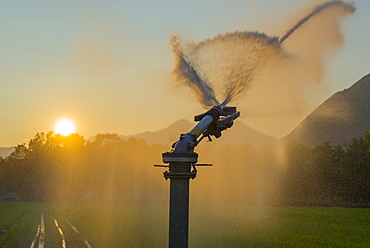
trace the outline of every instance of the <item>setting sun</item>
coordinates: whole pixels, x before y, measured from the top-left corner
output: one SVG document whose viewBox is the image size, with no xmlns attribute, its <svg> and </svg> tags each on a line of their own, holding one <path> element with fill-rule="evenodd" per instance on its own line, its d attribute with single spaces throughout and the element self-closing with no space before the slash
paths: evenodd
<svg viewBox="0 0 370 248">
<path fill-rule="evenodd" d="M 60 119 L 55 125 L 55 132 L 60 134 L 63 135 L 68 135 L 72 133 L 75 133 L 75 126 L 73 122 L 71 120 L 67 119 Z"/>
</svg>

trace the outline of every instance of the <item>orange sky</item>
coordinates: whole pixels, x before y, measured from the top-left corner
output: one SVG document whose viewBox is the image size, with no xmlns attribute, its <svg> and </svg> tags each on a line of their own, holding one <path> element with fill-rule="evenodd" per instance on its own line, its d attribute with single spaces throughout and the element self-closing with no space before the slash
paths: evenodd
<svg viewBox="0 0 370 248">
<path fill-rule="evenodd" d="M 2 16 L 0 41 L 0 80 L 1 84 L 0 99 L 1 108 L 0 131 L 0 146 L 12 146 L 25 142 L 37 132 L 47 132 L 52 130 L 56 121 L 62 118 L 68 118 L 74 121 L 78 133 L 88 138 L 100 132 L 118 133 L 126 135 L 164 128 L 179 119 L 192 120 L 193 116 L 204 110 L 189 90 L 178 86 L 171 74 L 174 64 L 169 39 L 171 35 L 178 34 L 186 39 L 193 39 L 198 42 L 222 33 L 239 29 L 257 30 L 272 35 L 281 35 L 307 6 L 312 6 L 312 1 L 306 0 L 293 1 L 289 0 L 277 1 L 270 0 L 250 1 L 185 1 L 177 3 L 166 0 L 153 2 L 97 1 L 76 1 L 48 2 L 39 1 L 9 1 L 0 3 L 0 15 Z M 369 55 L 370 33 L 367 28 L 370 21 L 370 3 L 366 1 L 355 1 L 357 12 L 341 21 L 341 32 L 344 38 L 343 46 L 324 59 L 322 84 L 307 87 L 302 98 L 291 86 L 280 84 L 292 93 L 283 97 L 296 97 L 297 101 L 283 101 L 279 105 L 279 98 L 265 95 L 273 89 L 282 90 L 274 84 L 266 91 L 265 87 L 274 81 L 268 73 L 262 78 L 270 81 L 261 82 L 234 104 L 241 110 L 242 117 L 238 120 L 261 132 L 278 137 L 285 135 L 322 101 L 337 91 L 348 87 L 369 72 L 370 64 Z M 258 109 L 263 101 L 278 107 L 270 113 Z M 283 80 L 292 76 L 286 71 L 279 76 Z M 294 51 L 293 45 L 289 44 L 289 50 Z M 292 107 L 292 102 L 301 102 Z"/>
</svg>

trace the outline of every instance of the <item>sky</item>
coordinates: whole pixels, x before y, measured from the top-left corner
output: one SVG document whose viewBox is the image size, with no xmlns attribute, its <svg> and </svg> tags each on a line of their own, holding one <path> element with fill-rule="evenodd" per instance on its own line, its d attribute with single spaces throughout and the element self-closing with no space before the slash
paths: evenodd
<svg viewBox="0 0 370 248">
<path fill-rule="evenodd" d="M 303 16 L 299 14 L 312 5 L 312 0 L 236 0 L 230 1 L 212 0 L 182 1 L 165 0 L 153 1 L 82 0 L 65 1 L 23 0 L 15 1 L 5 0 L 0 3 L 0 146 L 5 147 L 25 143 L 38 132 L 53 131 L 55 123 L 62 118 L 69 118 L 75 123 L 77 132 L 87 138 L 100 133 L 115 133 L 126 135 L 162 129 L 180 119 L 192 120 L 193 116 L 204 110 L 190 90 L 178 84 L 172 74 L 175 60 L 169 42 L 171 36 L 176 35 L 199 42 L 218 34 L 238 30 L 247 30 L 263 32 L 269 35 L 282 35 L 294 22 Z M 293 120 L 288 118 L 289 125 L 274 125 L 273 117 L 260 118 L 258 113 L 247 108 L 248 100 L 242 99 L 234 103 L 241 111 L 242 117 L 238 120 L 261 132 L 278 138 L 287 134 L 309 113 L 334 93 L 349 87 L 370 72 L 370 32 L 368 26 L 370 22 L 370 1 L 358 0 L 353 2 L 357 11 L 339 21 L 344 42 L 336 51 L 325 57 L 322 81 L 304 97 L 305 105 Z M 261 93 L 258 98 L 263 101 L 264 97 Z"/>
</svg>

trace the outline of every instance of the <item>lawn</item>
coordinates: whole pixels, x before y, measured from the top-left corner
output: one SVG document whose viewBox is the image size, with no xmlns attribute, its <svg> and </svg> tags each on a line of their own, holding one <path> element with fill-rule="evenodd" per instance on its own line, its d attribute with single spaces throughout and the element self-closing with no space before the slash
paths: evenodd
<svg viewBox="0 0 370 248">
<path fill-rule="evenodd" d="M 326 208 L 284 207 L 211 206 L 191 204 L 190 217 L 189 247 L 356 247 L 370 247 L 370 209 Z M 45 247 L 61 247 L 62 242 L 61 229 L 66 243 L 66 247 L 87 247 L 86 240 L 93 247 L 167 247 L 168 217 L 168 205 L 161 203 L 127 203 L 123 204 L 115 203 L 43 203 L 0 202 L 0 229 L 8 229 L 0 234 L 0 247 L 29 247 L 36 234 L 42 211 L 44 213 L 45 225 Z M 9 225 L 13 220 L 17 220 L 13 225 Z M 55 225 L 55 219 L 60 229 Z"/>
<path fill-rule="evenodd" d="M 251 208 L 245 207 L 215 207 L 213 213 L 205 215 L 199 212 L 192 218 L 197 224 L 193 226 L 190 242 L 190 247 L 370 247 L 370 209 L 323 208 L 284 207 Z"/>
<path fill-rule="evenodd" d="M 4 248 L 7 247 L 11 248 L 16 247 L 29 247 L 36 232 L 41 212 L 42 204 L 40 203 L 11 202 L 0 202 L 0 247 Z"/>
</svg>

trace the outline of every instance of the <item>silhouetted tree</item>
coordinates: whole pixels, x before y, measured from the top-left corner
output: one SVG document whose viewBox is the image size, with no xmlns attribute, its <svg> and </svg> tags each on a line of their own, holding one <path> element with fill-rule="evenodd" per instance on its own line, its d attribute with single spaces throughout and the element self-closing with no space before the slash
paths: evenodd
<svg viewBox="0 0 370 248">
<path fill-rule="evenodd" d="M 299 145 L 290 146 L 288 149 L 288 160 L 286 173 L 282 185 L 284 195 L 283 200 L 283 204 L 296 205 L 335 206 L 370 206 L 370 134 L 368 134 L 358 139 L 353 139 L 347 147 L 337 146 L 332 146 L 328 143 L 323 143 L 322 145 L 311 148 Z"/>
<path fill-rule="evenodd" d="M 347 201 L 352 203 L 363 204 L 370 204 L 370 133 L 367 133 L 366 135 L 358 139 L 353 139 L 346 149 L 345 155 L 345 159 L 343 165 L 344 169 L 345 179 L 343 183 L 344 190 L 342 195 Z"/>
<path fill-rule="evenodd" d="M 358 139 L 353 139 L 347 147 L 333 146 L 327 143 L 311 148 L 298 144 L 287 146 L 286 165 L 282 171 L 278 164 L 278 154 L 273 146 L 256 151 L 249 144 L 220 146 L 215 142 L 201 145 L 197 147 L 200 163 L 214 163 L 214 168 L 202 168 L 198 176 L 202 180 L 196 180 L 191 184 L 195 191 L 191 196 L 198 201 L 209 201 L 232 204 L 267 203 L 270 197 L 278 198 L 276 193 L 280 192 L 282 204 L 289 205 L 324 206 L 370 206 L 370 133 Z M 131 138 L 126 140 L 122 139 L 116 134 L 98 134 L 88 141 L 78 134 L 64 135 L 49 133 L 38 133 L 26 144 L 18 145 L 8 157 L 0 159 L 0 193 L 16 192 L 22 200 L 39 201 L 49 201 L 66 200 L 75 201 L 102 196 L 115 197 L 164 194 L 168 193 L 168 185 L 160 175 L 161 171 L 152 165 L 161 163 L 161 153 L 169 150 L 168 146 L 155 144 L 150 146 L 144 140 Z M 282 182 L 278 188 L 278 181 Z"/>
</svg>

